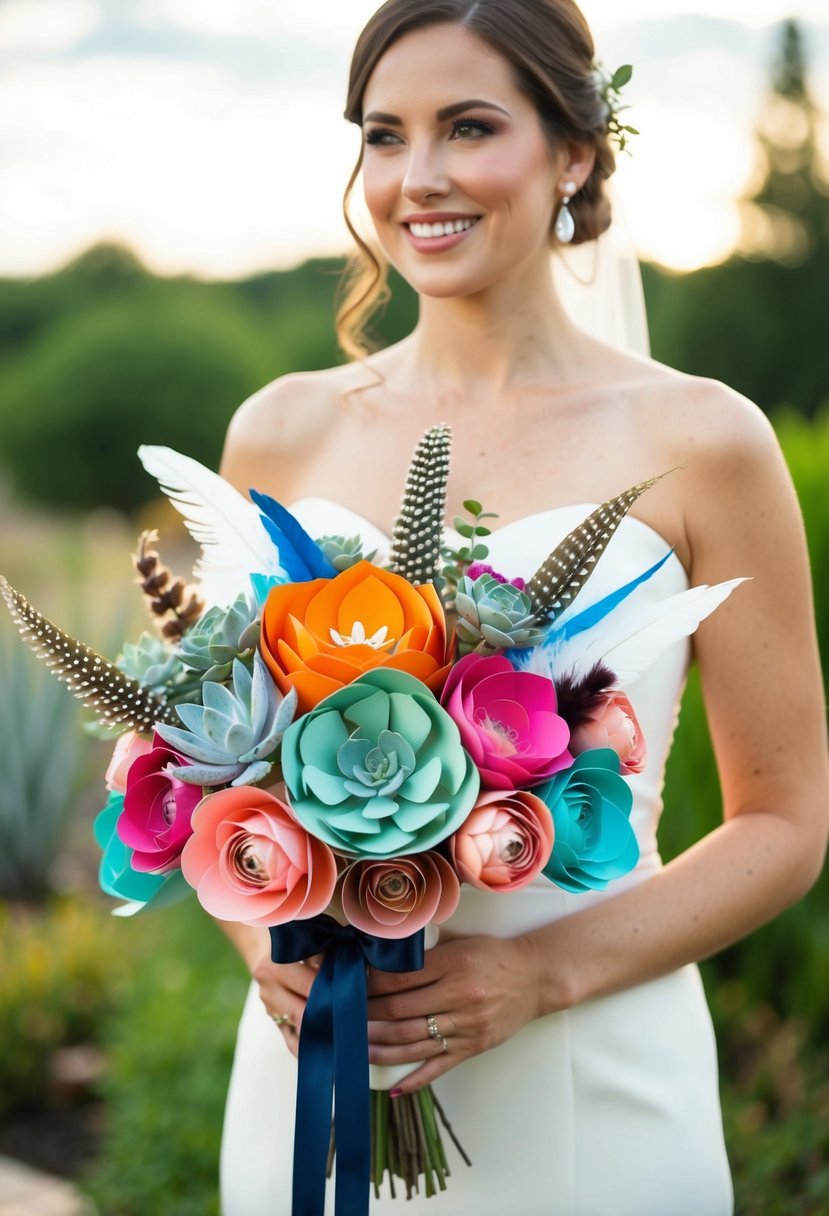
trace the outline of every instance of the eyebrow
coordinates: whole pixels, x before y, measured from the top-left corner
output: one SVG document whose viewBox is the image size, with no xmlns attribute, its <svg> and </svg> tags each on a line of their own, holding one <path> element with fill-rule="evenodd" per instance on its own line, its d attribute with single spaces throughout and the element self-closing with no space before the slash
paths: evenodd
<svg viewBox="0 0 829 1216">
<path fill-rule="evenodd" d="M 478 99 L 471 99 L 462 102 L 454 103 L 439 110 L 436 116 L 438 121 L 444 121 L 468 110 L 473 108 L 494 110 L 509 116 L 508 111 L 493 103 Z M 363 117 L 363 122 L 374 121 L 396 126 L 402 126 L 402 120 L 399 116 L 381 112 L 373 111 Z"/>
</svg>

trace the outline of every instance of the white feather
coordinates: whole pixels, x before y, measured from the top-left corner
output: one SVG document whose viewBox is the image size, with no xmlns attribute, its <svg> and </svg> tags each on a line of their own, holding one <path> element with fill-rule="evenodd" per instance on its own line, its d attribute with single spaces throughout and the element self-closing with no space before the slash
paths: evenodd
<svg viewBox="0 0 829 1216">
<path fill-rule="evenodd" d="M 593 627 L 557 646 L 539 647 L 527 666 L 534 671 L 545 657 L 544 669 L 554 680 L 572 671 L 577 678 L 585 676 L 596 663 L 601 661 L 617 676 L 616 687 L 623 688 L 632 683 L 672 644 L 692 634 L 703 619 L 712 613 L 746 579 L 738 578 L 711 586 L 701 585 L 655 602 L 633 603 L 634 597 L 620 605 Z"/>
<path fill-rule="evenodd" d="M 257 508 L 224 479 L 198 462 L 167 447 L 142 445 L 137 452 L 146 472 L 155 477 L 175 508 L 180 512 L 191 535 L 202 548 L 202 553 L 193 570 L 207 604 L 227 606 L 243 591 L 249 591 L 248 575 L 252 573 L 285 574 L 280 565 L 278 551 L 263 525 Z"/>
</svg>

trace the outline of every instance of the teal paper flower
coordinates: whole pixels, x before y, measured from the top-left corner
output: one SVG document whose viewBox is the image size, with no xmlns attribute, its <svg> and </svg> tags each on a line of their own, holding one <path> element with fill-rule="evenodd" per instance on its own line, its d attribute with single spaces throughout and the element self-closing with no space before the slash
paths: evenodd
<svg viewBox="0 0 829 1216">
<path fill-rule="evenodd" d="M 191 891 L 179 869 L 161 874 L 134 871 L 131 866 L 133 850 L 122 842 L 117 834 L 116 826 L 123 809 L 124 795 L 111 793 L 105 807 L 95 819 L 94 828 L 95 839 L 103 851 L 99 869 L 99 884 L 106 894 L 126 900 L 139 906 L 129 909 L 134 912 L 148 905 L 159 907 L 178 901 Z"/>
<path fill-rule="evenodd" d="M 619 775 L 620 762 L 616 753 L 609 749 L 593 749 L 581 753 L 570 768 L 557 774 L 547 783 L 533 790 L 549 807 L 554 823 L 555 839 L 552 853 L 543 873 L 559 887 L 574 893 L 604 889 L 609 882 L 631 872 L 639 859 L 639 846 L 629 820 L 633 799 L 629 784 Z"/>
<path fill-rule="evenodd" d="M 305 828 L 335 849 L 350 855 L 383 858 L 429 850 L 454 832 L 474 806 L 479 788 L 478 771 L 462 746 L 457 726 L 423 683 L 408 673 L 381 667 L 330 695 L 286 730 L 282 745 L 283 775 L 295 815 Z"/>
</svg>

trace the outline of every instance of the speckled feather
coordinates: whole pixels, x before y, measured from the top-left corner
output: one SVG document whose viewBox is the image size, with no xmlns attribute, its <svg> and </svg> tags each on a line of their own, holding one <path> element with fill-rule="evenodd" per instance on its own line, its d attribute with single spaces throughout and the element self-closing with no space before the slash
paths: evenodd
<svg viewBox="0 0 829 1216">
<path fill-rule="evenodd" d="M 106 726 L 128 726 L 142 733 L 151 733 L 156 722 L 164 721 L 173 724 L 178 721 L 172 709 L 133 679 L 128 678 L 113 664 L 82 643 L 71 637 L 37 611 L 25 597 L 0 576 L 0 592 L 20 633 L 37 657 L 41 658 L 56 677 L 65 683 L 77 698 L 96 713 Z"/>
<path fill-rule="evenodd" d="M 413 584 L 435 583 L 439 574 L 452 431 L 442 424 L 430 428 L 417 445 L 408 473 L 401 508 L 393 528 L 390 568 Z"/>
<path fill-rule="evenodd" d="M 532 598 L 537 622 L 553 621 L 569 608 L 586 583 L 615 531 L 631 507 L 643 493 L 661 479 L 662 474 L 635 485 L 597 508 L 553 550 L 526 586 L 525 591 Z"/>
</svg>

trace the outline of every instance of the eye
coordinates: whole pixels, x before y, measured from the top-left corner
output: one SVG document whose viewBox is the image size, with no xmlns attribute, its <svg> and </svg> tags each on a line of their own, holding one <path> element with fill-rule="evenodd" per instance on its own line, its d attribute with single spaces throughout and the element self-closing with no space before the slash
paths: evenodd
<svg viewBox="0 0 829 1216">
<path fill-rule="evenodd" d="M 483 121 L 466 118 L 458 118 L 453 121 L 452 128 L 452 137 L 464 140 L 475 139 L 494 134 L 494 128 Z"/>
<path fill-rule="evenodd" d="M 372 128 L 365 132 L 364 139 L 367 145 L 378 146 L 387 145 L 400 142 L 399 137 L 391 130 L 376 127 Z"/>
</svg>

